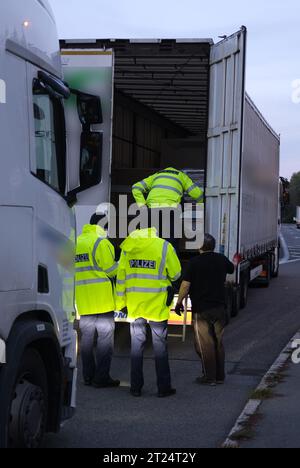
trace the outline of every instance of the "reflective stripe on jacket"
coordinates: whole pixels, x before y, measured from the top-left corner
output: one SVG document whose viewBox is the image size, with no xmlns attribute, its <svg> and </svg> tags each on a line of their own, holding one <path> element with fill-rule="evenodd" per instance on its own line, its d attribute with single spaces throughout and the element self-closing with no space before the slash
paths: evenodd
<svg viewBox="0 0 300 468">
<path fill-rule="evenodd" d="M 115 261 L 115 251 L 113 246 L 107 238 L 104 230 L 98 226 L 85 225 L 82 233 L 78 238 L 76 252 L 76 304 L 79 315 L 92 315 L 106 313 L 115 310 L 115 303 L 113 286 L 110 279 L 116 276 L 118 265 Z"/>
<path fill-rule="evenodd" d="M 116 292 L 117 298 L 117 308 L 120 310 L 127 306 L 128 312 L 128 318 L 132 320 L 139 318 L 157 322 L 168 320 L 170 311 L 170 307 L 167 306 L 167 289 L 171 284 L 179 279 L 181 275 L 181 266 L 176 253 L 172 245 L 166 241 L 157 237 L 156 231 L 153 227 L 152 229 L 137 230 L 130 235 L 122 244 L 122 254 L 118 271 Z"/>
<path fill-rule="evenodd" d="M 132 188 L 132 192 L 137 204 L 140 206 L 146 205 L 151 208 L 160 207 L 178 207 L 185 192 L 198 203 L 203 203 L 203 190 L 197 185 L 184 173 L 173 168 L 168 168 L 151 176 L 135 184 Z"/>
</svg>

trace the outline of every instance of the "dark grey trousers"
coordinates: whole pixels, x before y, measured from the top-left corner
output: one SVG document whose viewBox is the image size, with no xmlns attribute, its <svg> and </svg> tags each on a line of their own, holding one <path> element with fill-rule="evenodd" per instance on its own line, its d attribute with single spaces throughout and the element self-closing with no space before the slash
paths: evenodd
<svg viewBox="0 0 300 468">
<path fill-rule="evenodd" d="M 193 324 L 196 350 L 202 362 L 205 377 L 210 381 L 225 381 L 225 352 L 223 342 L 223 338 L 226 321 L 224 307 L 222 308 L 217 308 L 199 313 L 193 313 Z"/>
<path fill-rule="evenodd" d="M 83 369 L 83 374 L 84 380 L 92 380 L 98 383 L 106 383 L 110 377 L 110 370 L 114 345 L 114 335 L 115 329 L 114 312 L 109 312 L 109 313 L 87 316 L 82 316 L 80 320 L 80 330 L 82 335 L 81 340 L 81 353 Z M 97 340 L 96 353 L 94 350 L 95 336 L 97 336 Z"/>
<path fill-rule="evenodd" d="M 152 339 L 155 357 L 157 380 L 157 384 L 159 392 L 165 392 L 171 389 L 171 378 L 169 362 L 167 341 L 168 331 L 168 322 L 149 322 L 152 334 Z M 131 324 L 131 388 L 135 391 L 140 391 L 144 385 L 143 364 L 143 357 L 146 341 L 146 333 L 147 321 L 143 319 L 138 319 Z"/>
</svg>

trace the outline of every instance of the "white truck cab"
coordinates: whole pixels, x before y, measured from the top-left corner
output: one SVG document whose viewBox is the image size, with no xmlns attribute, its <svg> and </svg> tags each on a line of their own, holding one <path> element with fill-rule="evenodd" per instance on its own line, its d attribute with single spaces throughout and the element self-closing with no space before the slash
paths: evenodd
<svg viewBox="0 0 300 468">
<path fill-rule="evenodd" d="M 45 432 L 57 432 L 62 421 L 72 416 L 75 407 L 77 338 L 73 325 L 75 316 L 74 297 L 74 279 L 75 221 L 74 208 L 76 193 L 80 191 L 80 172 L 78 167 L 78 184 L 70 186 L 66 150 L 66 139 L 64 101 L 77 95 L 77 104 L 87 146 L 89 141 L 89 128 L 90 104 L 99 111 L 101 103 L 98 98 L 88 97 L 68 88 L 67 84 L 63 82 L 59 46 L 55 22 L 49 3 L 45 0 L 3 0 L 0 4 L 0 131 L 1 153 L 0 188 L 0 347 L 0 447 L 39 447 Z M 93 119 L 101 118 L 100 111 Z M 94 160 L 98 156 L 94 150 Z"/>
</svg>

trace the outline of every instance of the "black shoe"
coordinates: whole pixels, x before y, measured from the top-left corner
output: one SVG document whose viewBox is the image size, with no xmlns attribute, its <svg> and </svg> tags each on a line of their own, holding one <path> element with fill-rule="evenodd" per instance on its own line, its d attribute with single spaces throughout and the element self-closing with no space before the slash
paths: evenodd
<svg viewBox="0 0 300 468">
<path fill-rule="evenodd" d="M 164 398 L 168 397 L 173 396 L 176 394 L 176 389 L 175 389 L 172 388 L 167 391 L 159 392 L 158 395 L 159 398 Z"/>
<path fill-rule="evenodd" d="M 225 384 L 225 380 L 217 380 L 216 384 L 219 385 L 224 385 Z"/>
<path fill-rule="evenodd" d="M 92 386 L 92 379 L 85 379 L 83 383 L 84 383 L 85 386 Z"/>
<path fill-rule="evenodd" d="M 92 383 L 93 387 L 98 388 L 115 388 L 120 386 L 120 380 L 116 380 L 110 379 L 108 381 L 104 382 L 95 382 L 95 381 Z"/>
<path fill-rule="evenodd" d="M 141 390 L 135 390 L 131 389 L 130 392 L 133 397 L 137 397 L 137 398 L 142 396 L 142 394 Z"/>
<path fill-rule="evenodd" d="M 198 384 L 203 385 L 214 387 L 215 387 L 217 383 L 216 382 L 216 381 L 211 380 L 207 379 L 204 375 L 204 377 L 198 377 L 195 382 Z"/>
</svg>

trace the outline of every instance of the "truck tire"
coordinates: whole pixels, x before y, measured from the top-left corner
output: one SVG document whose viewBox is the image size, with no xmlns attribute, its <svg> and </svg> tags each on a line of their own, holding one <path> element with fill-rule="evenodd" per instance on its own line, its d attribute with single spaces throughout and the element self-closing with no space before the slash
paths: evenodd
<svg viewBox="0 0 300 468">
<path fill-rule="evenodd" d="M 5 407 L 1 407 L 1 427 L 3 430 L 0 435 L 0 447 L 19 448 L 37 448 L 41 447 L 47 423 L 48 390 L 47 389 L 47 376 L 44 363 L 38 352 L 33 348 L 26 348 L 20 362 L 16 364 L 13 370 L 15 376 L 14 383 L 5 399 Z"/>
<path fill-rule="evenodd" d="M 61 408 L 63 396 L 63 362 L 60 347 L 52 324 L 35 320 L 19 320 L 13 327 L 7 341 L 6 357 L 8 362 L 0 368 L 0 449 L 13 446 L 20 447 L 37 447 L 41 445 L 45 430 L 57 433 L 61 419 Z M 43 357 L 47 351 L 47 368 L 45 368 Z M 25 434 L 20 430 L 25 426 Z M 48 395 L 51 391 L 51 397 L 48 401 Z M 26 414 L 24 420 L 24 407 Z M 18 429 L 16 421 L 20 424 Z"/>
<path fill-rule="evenodd" d="M 249 275 L 249 271 L 244 271 L 241 276 L 240 305 L 240 309 L 244 309 L 247 305 L 248 300 L 249 284 L 250 280 Z"/>
<path fill-rule="evenodd" d="M 238 316 L 241 306 L 241 290 L 239 286 L 237 286 L 233 288 L 232 303 L 232 311 L 231 316 L 234 318 Z"/>
</svg>

